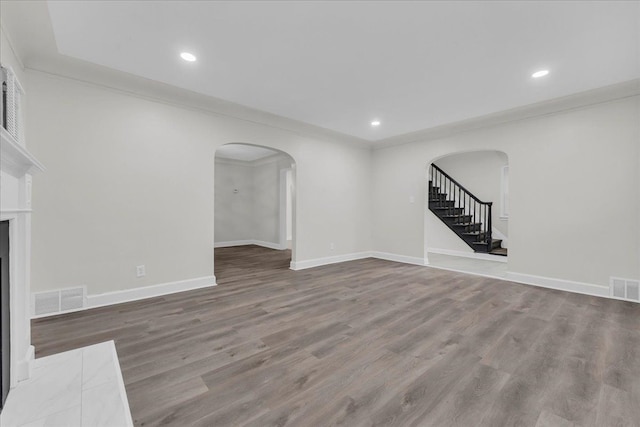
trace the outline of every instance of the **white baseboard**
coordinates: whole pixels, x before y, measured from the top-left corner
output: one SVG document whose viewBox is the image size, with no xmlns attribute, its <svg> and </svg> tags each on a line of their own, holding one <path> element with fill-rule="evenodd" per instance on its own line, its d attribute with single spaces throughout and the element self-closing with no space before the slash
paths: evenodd
<svg viewBox="0 0 640 427">
<path fill-rule="evenodd" d="M 491 261 L 507 263 L 508 262 L 508 258 L 504 256 L 492 255 L 484 253 L 466 252 L 454 250 L 434 248 L 428 248 L 428 253 L 432 253 L 439 254 L 462 257 L 476 259 Z"/>
<path fill-rule="evenodd" d="M 99 294 L 86 296 L 86 302 L 84 306 L 80 308 L 43 314 L 36 316 L 32 314 L 31 319 L 35 319 L 82 311 L 93 308 L 128 302 L 176 293 L 209 287 L 217 285 L 215 276 L 206 276 L 203 277 L 154 285 Z"/>
<path fill-rule="evenodd" d="M 506 272 L 506 280 L 531 285 L 547 288 L 595 296 L 610 298 L 609 286 L 605 286 L 587 283 L 554 278 L 545 277 L 527 274 L 512 272 Z"/>
<path fill-rule="evenodd" d="M 234 241 L 214 242 L 214 248 L 232 247 L 237 246 L 242 246 L 249 245 L 253 244 L 253 240 L 238 240 Z"/>
<path fill-rule="evenodd" d="M 215 276 L 207 276 L 203 277 L 172 282 L 144 287 L 129 289 L 94 295 L 87 295 L 87 309 L 103 306 L 133 301 L 165 295 L 180 292 L 198 289 L 207 287 L 216 286 L 216 280 Z"/>
<path fill-rule="evenodd" d="M 255 245 L 264 247 L 272 249 L 281 250 L 287 249 L 288 248 L 277 243 L 268 242 L 259 240 L 249 239 L 251 240 L 242 240 L 232 241 L 218 242 L 214 243 L 214 248 L 233 247 L 238 246 Z"/>
<path fill-rule="evenodd" d="M 464 270 L 454 268 L 438 266 L 429 264 L 427 266 L 430 268 L 449 271 L 459 273 L 483 277 L 506 281 L 513 281 L 511 280 L 500 276 L 483 273 L 476 272 L 472 272 Z"/>
<path fill-rule="evenodd" d="M 371 252 L 367 251 L 368 252 L 363 252 L 327 257 L 313 259 L 300 261 L 291 261 L 290 268 L 293 270 L 300 270 L 326 265 L 361 259 L 372 257 Z"/>
<path fill-rule="evenodd" d="M 370 256 L 375 258 L 392 261 L 409 264 L 423 266 L 428 265 L 424 258 L 401 255 L 389 253 L 384 252 L 372 251 Z"/>
<path fill-rule="evenodd" d="M 282 250 L 287 249 L 286 244 L 285 246 L 275 243 L 257 240 L 254 240 L 252 244 L 276 250 Z"/>
<path fill-rule="evenodd" d="M 299 270 L 337 263 L 361 259 L 368 258 L 375 258 L 404 263 L 423 266 L 427 265 L 423 258 L 388 253 L 375 251 L 367 251 L 363 252 L 313 259 L 294 262 L 291 262 L 291 270 Z"/>
</svg>

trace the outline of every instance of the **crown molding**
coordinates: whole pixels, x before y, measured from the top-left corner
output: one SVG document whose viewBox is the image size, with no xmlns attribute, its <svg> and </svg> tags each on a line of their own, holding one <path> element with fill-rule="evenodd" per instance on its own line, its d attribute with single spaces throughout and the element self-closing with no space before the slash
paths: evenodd
<svg viewBox="0 0 640 427">
<path fill-rule="evenodd" d="M 316 138 L 329 142 L 347 144 L 356 148 L 371 149 L 371 142 L 366 140 L 260 110 L 174 86 L 67 57 L 61 61 L 59 57 L 50 62 L 41 58 L 36 62 L 27 63 L 24 70 L 29 73 L 37 73 L 56 79 L 69 81 L 151 101 L 207 113 L 220 117 L 244 121 L 311 138 Z"/>
<path fill-rule="evenodd" d="M 11 38 L 8 33 L 4 30 L 4 26 L 0 24 L 0 31 L 4 36 L 7 42 L 9 49 L 10 49 L 13 56 L 16 60 L 21 69 L 24 70 L 24 63 L 23 63 L 21 55 L 18 54 L 14 46 L 14 44 Z"/>
<path fill-rule="evenodd" d="M 95 78 L 85 79 L 26 66 L 24 71 L 44 74 L 52 78 L 72 81 L 152 101 L 204 112 L 215 115 L 253 123 L 308 137 L 320 138 L 332 142 L 348 144 L 356 148 L 375 150 L 416 142 L 425 142 L 458 134 L 518 121 L 560 113 L 640 95 L 640 78 L 519 107 L 392 137 L 375 141 L 369 141 L 273 114 L 202 94 L 92 64 L 86 63 L 86 67 L 95 70 Z M 83 62 L 70 58 L 67 62 Z"/>
<path fill-rule="evenodd" d="M 45 74 L 52 78 L 72 81 L 144 99 L 234 119 L 266 126 L 306 137 L 314 137 L 338 143 L 345 143 L 357 148 L 375 150 L 416 142 L 425 142 L 458 134 L 518 121 L 569 111 L 640 95 L 640 78 L 544 101 L 417 131 L 375 141 L 369 141 L 238 104 L 136 76 L 92 64 L 86 63 L 86 67 L 94 70 L 93 78 L 80 78 L 67 74 L 62 74 L 32 67 L 27 65 L 24 71 Z M 69 57 L 67 62 L 84 62 Z"/>
<path fill-rule="evenodd" d="M 373 142 L 374 150 L 415 142 L 422 142 L 447 137 L 455 134 L 462 133 L 512 122 L 561 113 L 567 111 L 585 108 L 590 106 L 640 95 L 640 78 L 544 101 L 469 119 L 430 128 Z"/>
</svg>

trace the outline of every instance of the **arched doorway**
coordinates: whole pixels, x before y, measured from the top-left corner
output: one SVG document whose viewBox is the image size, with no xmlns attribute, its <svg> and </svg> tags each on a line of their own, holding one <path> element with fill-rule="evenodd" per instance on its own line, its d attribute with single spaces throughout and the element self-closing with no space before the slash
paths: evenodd
<svg viewBox="0 0 640 427">
<path fill-rule="evenodd" d="M 248 274 L 273 270 L 288 269 L 295 252 L 295 161 L 288 153 L 268 147 L 242 143 L 231 143 L 219 147 L 215 154 L 215 186 L 214 190 L 215 206 L 214 245 L 215 273 L 218 284 L 222 284 L 240 274 Z"/>
</svg>

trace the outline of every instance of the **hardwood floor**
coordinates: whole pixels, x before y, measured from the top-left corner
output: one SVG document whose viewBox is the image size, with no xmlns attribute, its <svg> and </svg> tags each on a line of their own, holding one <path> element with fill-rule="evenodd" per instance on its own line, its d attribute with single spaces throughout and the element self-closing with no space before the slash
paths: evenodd
<svg viewBox="0 0 640 427">
<path fill-rule="evenodd" d="M 33 321 L 32 337 L 38 357 L 111 339 L 115 340 L 135 425 L 212 426 L 316 426 L 333 425 L 356 426 L 640 426 L 640 305 L 562 292 L 440 270 L 373 259 L 360 260 L 295 272 L 288 269 L 288 251 L 276 251 L 253 246 L 216 249 L 217 287 Z"/>
</svg>

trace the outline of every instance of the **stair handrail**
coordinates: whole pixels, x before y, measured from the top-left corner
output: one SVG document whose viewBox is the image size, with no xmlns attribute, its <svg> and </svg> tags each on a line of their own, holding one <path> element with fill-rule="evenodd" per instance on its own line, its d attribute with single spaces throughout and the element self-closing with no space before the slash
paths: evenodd
<svg viewBox="0 0 640 427">
<path fill-rule="evenodd" d="M 431 163 L 431 167 L 435 169 L 459 187 L 466 193 L 475 200 L 479 203 L 484 204 L 492 205 L 494 203 L 492 202 L 485 202 L 481 200 L 477 197 L 470 191 L 444 171 L 436 165 Z"/>
<path fill-rule="evenodd" d="M 493 202 L 484 202 L 477 197 L 456 180 L 432 162 L 430 172 L 430 181 L 435 188 L 437 183 L 440 190 L 440 180 L 436 178 L 438 174 L 444 177 L 446 187 L 446 181 L 454 185 L 453 191 L 454 195 L 448 195 L 453 197 L 454 205 L 449 209 L 456 210 L 456 203 L 460 206 L 460 200 L 455 199 L 456 190 L 459 195 L 461 191 L 464 194 L 462 202 L 463 213 L 465 213 L 467 208 L 464 197 L 467 196 L 478 204 L 486 207 L 485 209 L 479 208 L 479 222 L 481 225 L 481 229 L 480 233 L 484 233 L 484 237 L 486 244 L 486 252 L 490 252 L 492 248 L 492 206 Z M 477 212 L 476 208 L 471 209 L 469 204 L 470 213 L 473 218 Z M 451 226 L 447 224 L 450 228 Z"/>
</svg>

